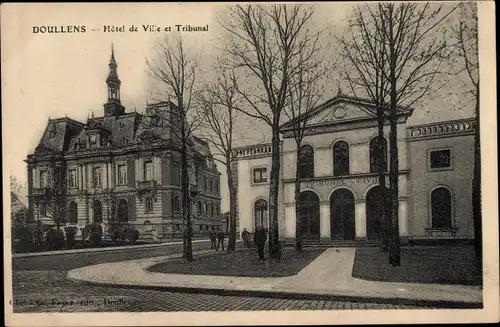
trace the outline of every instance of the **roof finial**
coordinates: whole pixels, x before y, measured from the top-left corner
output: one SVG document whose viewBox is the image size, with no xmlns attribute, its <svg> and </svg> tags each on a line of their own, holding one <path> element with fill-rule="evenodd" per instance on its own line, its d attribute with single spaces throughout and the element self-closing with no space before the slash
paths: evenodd
<svg viewBox="0 0 500 327">
<path fill-rule="evenodd" d="M 94 112 L 92 112 L 92 119 L 94 119 Z"/>
<path fill-rule="evenodd" d="M 112 41 L 111 46 L 111 57 L 114 61 L 114 45 Z"/>
</svg>

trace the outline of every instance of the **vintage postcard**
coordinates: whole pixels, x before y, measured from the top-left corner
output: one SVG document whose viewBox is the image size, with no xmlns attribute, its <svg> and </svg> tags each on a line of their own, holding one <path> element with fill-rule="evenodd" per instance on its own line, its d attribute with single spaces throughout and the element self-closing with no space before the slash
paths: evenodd
<svg viewBox="0 0 500 327">
<path fill-rule="evenodd" d="M 499 274 L 496 134 L 497 124 L 494 2 L 430 2 L 236 3 L 2 3 L 1 8 L 2 113 L 5 322 L 8 326 L 270 325 L 317 324 L 492 322 L 499 321 Z"/>
</svg>

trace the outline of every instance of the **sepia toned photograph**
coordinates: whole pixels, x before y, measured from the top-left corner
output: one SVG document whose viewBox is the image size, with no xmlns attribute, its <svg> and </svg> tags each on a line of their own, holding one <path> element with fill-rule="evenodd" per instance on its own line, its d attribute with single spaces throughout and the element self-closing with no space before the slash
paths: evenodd
<svg viewBox="0 0 500 327">
<path fill-rule="evenodd" d="M 2 136 L 4 184 L 4 280 L 5 324 L 11 326 L 340 324 L 375 323 L 492 322 L 499 321 L 498 207 L 496 143 L 496 68 L 493 2 L 429 2 L 253 3 L 64 3 L 2 4 Z"/>
</svg>

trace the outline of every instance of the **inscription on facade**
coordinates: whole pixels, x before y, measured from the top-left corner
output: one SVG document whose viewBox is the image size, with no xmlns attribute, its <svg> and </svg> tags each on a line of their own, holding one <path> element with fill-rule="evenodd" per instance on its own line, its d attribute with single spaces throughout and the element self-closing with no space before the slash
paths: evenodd
<svg viewBox="0 0 500 327">
<path fill-rule="evenodd" d="M 369 176 L 367 177 L 359 177 L 355 179 L 338 179 L 328 180 L 310 181 L 306 182 L 306 187 L 325 186 L 334 186 L 345 185 L 351 182 L 363 183 L 364 184 L 374 183 L 378 181 L 378 176 Z"/>
</svg>

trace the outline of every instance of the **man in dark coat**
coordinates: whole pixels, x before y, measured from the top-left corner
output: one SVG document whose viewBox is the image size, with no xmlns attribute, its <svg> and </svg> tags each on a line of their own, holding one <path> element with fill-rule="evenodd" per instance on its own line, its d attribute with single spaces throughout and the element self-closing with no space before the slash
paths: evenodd
<svg viewBox="0 0 500 327">
<path fill-rule="evenodd" d="M 263 228 L 261 227 L 257 227 L 257 229 L 254 235 L 254 244 L 256 244 L 258 250 L 259 260 L 259 261 L 263 261 L 265 260 L 264 255 L 264 249 L 267 238 L 267 236 Z"/>
<path fill-rule="evenodd" d="M 217 251 L 218 251 L 220 246 L 222 246 L 222 251 L 224 251 L 224 241 L 225 235 L 221 228 L 220 230 L 219 228 L 217 235 L 218 244 L 217 242 L 216 252 Z"/>
<path fill-rule="evenodd" d="M 216 233 L 213 227 L 211 227 L 209 233 L 210 242 L 211 246 L 211 249 L 216 249 Z"/>
<path fill-rule="evenodd" d="M 249 243 L 248 240 L 249 242 L 249 233 L 245 227 L 242 233 L 242 237 L 244 245 L 244 247 L 248 247 Z"/>
</svg>

